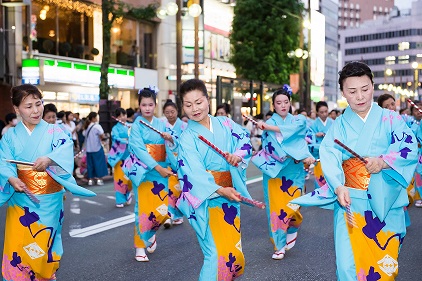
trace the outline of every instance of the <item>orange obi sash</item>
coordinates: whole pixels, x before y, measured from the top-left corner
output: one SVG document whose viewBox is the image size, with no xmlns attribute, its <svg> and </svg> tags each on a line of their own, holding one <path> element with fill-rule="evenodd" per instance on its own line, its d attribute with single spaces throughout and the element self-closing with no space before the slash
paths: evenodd
<svg viewBox="0 0 422 281">
<path fill-rule="evenodd" d="M 160 162 L 165 162 L 166 158 L 165 144 L 146 144 L 146 148 L 148 152 L 152 157 L 155 161 Z"/>
<path fill-rule="evenodd" d="M 40 172 L 34 171 L 31 167 L 27 166 L 18 165 L 17 173 L 19 178 L 27 187 L 32 193 L 40 195 L 45 194 L 50 194 L 58 192 L 62 190 L 64 187 L 57 182 L 46 172 Z"/>
<path fill-rule="evenodd" d="M 214 178 L 215 181 L 217 185 L 224 187 L 233 187 L 232 179 L 230 171 L 214 171 L 208 170 L 207 172 L 211 173 L 211 174 Z"/>
<path fill-rule="evenodd" d="M 357 158 L 351 158 L 343 162 L 342 165 L 344 171 L 345 177 L 345 186 L 356 189 L 363 190 L 367 190 L 369 183 L 370 175 L 366 169 L 364 163 Z"/>
</svg>

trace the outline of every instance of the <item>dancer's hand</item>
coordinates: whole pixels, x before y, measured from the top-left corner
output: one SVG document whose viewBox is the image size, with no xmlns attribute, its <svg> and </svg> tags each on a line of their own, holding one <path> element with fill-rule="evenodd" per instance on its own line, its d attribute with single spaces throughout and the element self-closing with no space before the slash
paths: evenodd
<svg viewBox="0 0 422 281">
<path fill-rule="evenodd" d="M 388 165 L 382 158 L 378 157 L 369 157 L 364 159 L 368 162 L 365 164 L 366 170 L 367 168 L 368 173 L 373 174 L 378 173 L 383 169 L 385 169 L 389 167 Z"/>
<path fill-rule="evenodd" d="M 174 143 L 172 136 L 168 133 L 164 132 L 160 134 L 162 135 L 161 136 L 166 140 L 172 143 L 173 145 Z"/>
<path fill-rule="evenodd" d="M 311 157 L 306 157 L 308 158 L 303 159 L 303 163 L 306 165 L 310 165 L 314 163 L 315 163 L 316 159 L 315 161 L 315 158 Z"/>
<path fill-rule="evenodd" d="M 337 199 L 342 206 L 345 207 L 351 204 L 351 201 L 349 192 L 348 188 L 342 185 L 339 185 L 335 190 L 335 194 L 337 195 Z"/>
<path fill-rule="evenodd" d="M 155 170 L 164 178 L 166 178 L 174 174 L 173 173 L 171 170 L 165 168 L 160 165 L 156 165 L 158 166 L 155 166 Z"/>
<path fill-rule="evenodd" d="M 34 167 L 33 165 L 32 169 L 39 172 L 44 172 L 47 168 L 47 167 L 51 165 L 52 162 L 50 158 L 43 156 L 45 157 L 39 157 L 34 163 Z"/>
<path fill-rule="evenodd" d="M 23 192 L 25 187 L 25 184 L 19 178 L 15 177 L 10 177 L 8 180 L 10 185 L 15 189 L 15 191 L 19 192 Z"/>
<path fill-rule="evenodd" d="M 234 201 L 239 202 L 241 201 L 239 197 L 240 195 L 241 194 L 232 187 L 221 187 L 215 192 L 221 196 L 223 196 L 230 200 Z"/>
<path fill-rule="evenodd" d="M 226 159 L 227 161 L 230 165 L 235 166 L 240 162 L 242 161 L 242 158 L 236 155 L 232 154 L 226 153 Z"/>
</svg>

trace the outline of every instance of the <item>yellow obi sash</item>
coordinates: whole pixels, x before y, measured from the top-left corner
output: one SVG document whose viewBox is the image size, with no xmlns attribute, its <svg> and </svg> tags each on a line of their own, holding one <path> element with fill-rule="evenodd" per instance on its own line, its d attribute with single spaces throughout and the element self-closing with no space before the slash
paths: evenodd
<svg viewBox="0 0 422 281">
<path fill-rule="evenodd" d="M 64 187 L 57 182 L 46 172 L 39 172 L 32 170 L 32 167 L 28 166 L 21 165 L 17 165 L 17 171 L 18 177 L 27 187 L 32 193 L 40 195 L 45 194 L 50 194 L 58 192 L 62 190 Z"/>
<path fill-rule="evenodd" d="M 230 171 L 214 171 L 208 170 L 207 172 L 211 173 L 217 185 L 224 187 L 233 187 L 232 179 Z"/>
<path fill-rule="evenodd" d="M 166 160 L 166 156 L 165 145 L 163 144 L 146 144 L 146 148 L 148 152 L 152 157 L 155 161 L 159 162 L 163 162 Z"/>
<path fill-rule="evenodd" d="M 367 190 L 369 185 L 370 175 L 366 169 L 365 165 L 362 161 L 357 158 L 351 158 L 343 162 L 342 165 L 344 171 L 345 177 L 345 186 L 356 189 L 363 190 Z"/>
</svg>

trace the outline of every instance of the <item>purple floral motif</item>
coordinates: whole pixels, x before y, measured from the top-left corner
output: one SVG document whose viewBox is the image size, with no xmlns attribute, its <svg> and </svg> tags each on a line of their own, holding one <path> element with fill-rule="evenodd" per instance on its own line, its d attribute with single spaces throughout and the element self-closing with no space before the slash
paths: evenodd
<svg viewBox="0 0 422 281">
<path fill-rule="evenodd" d="M 282 183 L 280 187 L 281 190 L 286 193 L 290 196 L 293 197 L 297 190 L 298 191 L 299 189 L 299 193 L 302 189 L 301 188 L 297 188 L 291 193 L 289 192 L 290 186 L 291 188 L 293 184 L 293 180 L 289 179 L 288 179 L 284 176 L 282 176 Z"/>
<path fill-rule="evenodd" d="M 19 218 L 20 223 L 25 227 L 30 227 L 30 225 L 36 222 L 40 219 L 38 214 L 34 212 L 30 212 L 28 207 L 24 207 L 24 210 L 25 214 Z"/>
<path fill-rule="evenodd" d="M 365 218 L 366 224 L 362 229 L 363 233 L 369 238 L 373 240 L 380 249 L 385 250 L 389 243 L 392 238 L 397 237 L 399 240 L 400 244 L 401 244 L 404 238 L 399 234 L 397 233 L 389 237 L 386 242 L 384 246 L 382 246 L 379 242 L 377 238 L 377 235 L 382 229 L 386 224 L 385 222 L 381 222 L 379 218 L 375 216 L 373 219 L 373 215 L 372 211 L 365 211 Z"/>
<path fill-rule="evenodd" d="M 140 229 L 140 231 L 143 233 L 152 229 L 153 229 L 153 223 L 146 214 L 143 213 L 139 215 L 139 220 L 138 218 Z"/>
<path fill-rule="evenodd" d="M 252 150 L 252 146 L 250 144 L 247 143 L 243 144 L 241 148 L 239 149 L 244 151 L 246 150 L 248 155 L 249 154 L 250 154 Z"/>
<path fill-rule="evenodd" d="M 183 182 L 183 187 L 182 192 L 189 192 L 193 187 L 193 186 L 189 180 L 188 181 L 188 177 L 186 174 L 181 178 L 178 179 Z"/>
<path fill-rule="evenodd" d="M 118 140 L 116 140 L 112 146 L 109 152 L 109 155 L 112 156 L 116 155 L 117 154 L 124 153 L 126 149 L 127 145 L 124 143 L 122 143 Z"/>
<path fill-rule="evenodd" d="M 66 142 L 66 139 L 58 139 L 56 142 L 56 144 L 52 143 L 52 148 L 53 150 L 58 147 L 62 145 Z"/>
<path fill-rule="evenodd" d="M 223 281 L 227 281 L 236 279 L 237 276 L 238 278 L 238 273 L 242 268 L 243 267 L 237 264 L 233 264 L 236 259 L 232 254 L 233 253 L 229 253 L 229 258 L 229 262 L 227 262 L 225 257 L 224 256 L 220 256 L 218 260 L 218 279 L 216 280 Z M 231 265 L 230 267 L 228 266 Z"/>
<path fill-rule="evenodd" d="M 236 231 L 240 233 L 240 229 L 238 229 L 235 225 L 235 219 L 237 216 L 238 212 L 236 207 L 232 205 L 229 208 L 228 203 L 224 203 L 223 202 L 222 207 L 224 214 L 224 219 L 228 224 L 233 226 L 236 230 Z"/>
<path fill-rule="evenodd" d="M 376 273 L 374 267 L 371 266 L 369 270 L 367 277 L 366 275 L 366 280 L 369 281 L 376 281 L 381 279 L 381 275 L 377 272 Z"/>
<path fill-rule="evenodd" d="M 412 152 L 412 150 L 407 147 L 405 147 L 401 149 L 400 150 L 399 152 L 401 157 L 405 159 L 407 159 L 408 153 Z"/>
<path fill-rule="evenodd" d="M 163 200 L 169 195 L 167 194 L 162 198 L 160 194 L 165 188 L 165 185 L 161 183 L 156 182 L 158 181 L 153 181 L 153 188 L 151 190 L 153 194 L 159 197 L 161 201 L 165 201 Z"/>
<path fill-rule="evenodd" d="M 178 162 L 178 166 L 180 167 L 185 166 L 183 162 L 183 159 L 179 159 Z"/>
<path fill-rule="evenodd" d="M 282 220 L 280 220 L 279 216 L 276 212 L 272 212 L 270 215 L 271 227 L 272 232 L 276 232 L 276 231 L 281 229 L 282 230 L 285 232 L 287 231 L 288 225 Z"/>
<path fill-rule="evenodd" d="M 271 141 L 270 143 L 269 141 L 266 147 L 266 151 L 267 150 L 269 154 L 272 154 L 275 150 L 274 146 L 273 148 Z"/>
<path fill-rule="evenodd" d="M 238 139 L 239 140 L 244 139 L 244 138 L 246 135 L 246 133 L 244 132 L 240 134 L 235 133 L 232 129 L 231 131 L 231 135 Z"/>
</svg>

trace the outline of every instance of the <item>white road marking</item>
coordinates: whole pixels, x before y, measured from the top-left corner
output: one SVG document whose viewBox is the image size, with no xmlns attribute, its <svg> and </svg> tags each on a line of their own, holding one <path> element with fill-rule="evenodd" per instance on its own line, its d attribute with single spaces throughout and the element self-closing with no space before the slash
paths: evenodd
<svg viewBox="0 0 422 281">
<path fill-rule="evenodd" d="M 122 226 L 127 224 L 134 223 L 135 218 L 135 214 L 131 214 L 126 216 L 114 219 L 101 223 L 90 226 L 83 228 L 70 230 L 69 235 L 74 238 L 82 238 L 96 234 L 102 232 L 115 228 Z M 263 177 L 260 176 L 259 177 L 253 178 L 246 181 L 246 185 L 262 181 Z M 91 204 L 102 205 L 102 204 L 96 202 L 91 200 L 84 199 L 83 201 Z M 71 208 L 71 213 L 76 213 L 76 209 L 72 210 Z M 115 199 L 113 197 L 108 199 Z M 110 195 L 106 197 L 111 197 Z M 74 201 L 79 201 L 78 199 Z"/>
<path fill-rule="evenodd" d="M 79 229 L 74 229 L 69 232 L 69 236 L 76 238 L 81 238 L 85 237 L 105 231 L 111 229 L 128 224 L 134 222 L 135 214 L 131 214 L 126 216 L 111 220 L 101 223 L 87 227 Z"/>
</svg>

